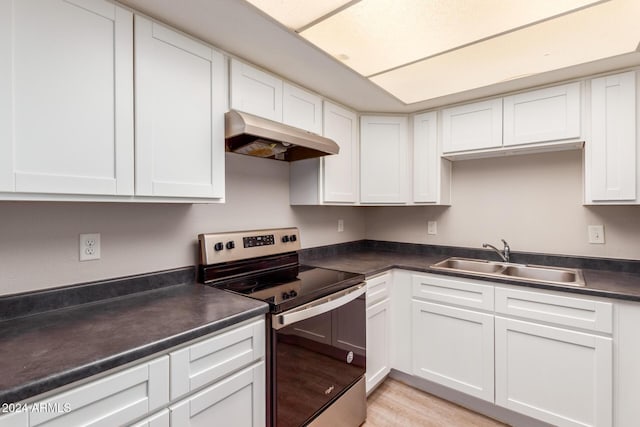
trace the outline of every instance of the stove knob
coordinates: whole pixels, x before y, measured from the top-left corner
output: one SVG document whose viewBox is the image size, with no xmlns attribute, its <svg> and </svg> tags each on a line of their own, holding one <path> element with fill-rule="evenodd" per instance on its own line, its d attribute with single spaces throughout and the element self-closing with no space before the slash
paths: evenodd
<svg viewBox="0 0 640 427">
<path fill-rule="evenodd" d="M 235 248 L 235 244 L 234 241 L 228 241 L 226 244 L 226 249 L 231 250 L 229 249 L 233 249 Z"/>
<path fill-rule="evenodd" d="M 285 300 L 289 299 L 290 296 L 289 295 L 287 292 L 283 292 L 282 295 L 282 299 Z"/>
<path fill-rule="evenodd" d="M 223 248 L 224 247 L 222 242 L 217 242 L 219 243 L 215 243 L 214 248 L 215 251 L 221 251 Z"/>
<path fill-rule="evenodd" d="M 297 236 L 295 235 L 291 235 L 289 238 L 290 241 L 293 242 L 297 241 Z"/>
<path fill-rule="evenodd" d="M 287 235 L 283 236 L 281 240 L 282 240 L 283 243 L 285 243 L 289 242 L 290 238 L 289 240 L 289 236 L 285 236 Z"/>
<path fill-rule="evenodd" d="M 293 291 L 290 291 L 289 296 L 292 298 L 297 296 L 298 295 L 296 291 L 295 290 L 291 290 Z"/>
</svg>

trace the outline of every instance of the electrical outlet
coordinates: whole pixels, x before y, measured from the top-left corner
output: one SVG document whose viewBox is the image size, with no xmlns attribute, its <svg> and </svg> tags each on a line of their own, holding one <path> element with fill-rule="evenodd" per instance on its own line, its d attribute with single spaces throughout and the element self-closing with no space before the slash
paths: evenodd
<svg viewBox="0 0 640 427">
<path fill-rule="evenodd" d="M 344 223 L 343 219 L 338 219 L 337 231 L 340 232 L 344 232 Z"/>
<path fill-rule="evenodd" d="M 80 234 L 79 239 L 79 257 L 80 261 L 98 260 L 101 256 L 100 243 L 100 233 L 90 233 L 88 234 Z"/>
<path fill-rule="evenodd" d="M 427 224 L 427 234 L 430 235 L 437 235 L 437 222 L 435 221 L 428 221 Z"/>
<path fill-rule="evenodd" d="M 589 243 L 594 244 L 604 244 L 605 242 L 604 229 L 603 225 L 588 225 L 588 239 Z"/>
</svg>

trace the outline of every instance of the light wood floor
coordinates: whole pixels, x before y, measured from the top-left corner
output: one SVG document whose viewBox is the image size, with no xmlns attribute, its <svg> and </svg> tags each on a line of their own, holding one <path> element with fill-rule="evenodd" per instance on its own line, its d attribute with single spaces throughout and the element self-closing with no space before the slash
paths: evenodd
<svg viewBox="0 0 640 427">
<path fill-rule="evenodd" d="M 398 426 L 405 427 L 409 426 L 424 427 L 485 427 L 506 426 L 501 423 L 434 396 L 408 386 L 388 377 L 369 397 L 367 401 L 367 420 L 362 427 L 387 427 Z"/>
</svg>

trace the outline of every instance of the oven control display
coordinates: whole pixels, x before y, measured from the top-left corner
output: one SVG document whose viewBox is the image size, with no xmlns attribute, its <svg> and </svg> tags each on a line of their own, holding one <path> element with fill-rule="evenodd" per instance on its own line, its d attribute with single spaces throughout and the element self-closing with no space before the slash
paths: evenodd
<svg viewBox="0 0 640 427">
<path fill-rule="evenodd" d="M 269 235 L 258 236 L 244 237 L 243 240 L 244 248 L 248 248 L 262 246 L 275 245 L 275 238 L 273 234 Z"/>
</svg>

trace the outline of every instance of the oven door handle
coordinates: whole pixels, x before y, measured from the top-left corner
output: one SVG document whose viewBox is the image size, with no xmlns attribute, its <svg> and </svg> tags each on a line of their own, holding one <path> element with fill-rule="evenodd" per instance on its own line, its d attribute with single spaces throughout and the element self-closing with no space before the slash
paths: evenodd
<svg viewBox="0 0 640 427">
<path fill-rule="evenodd" d="M 335 293 L 281 314 L 274 314 L 272 320 L 272 328 L 278 330 L 291 324 L 322 314 L 331 311 L 356 299 L 366 293 L 366 284 L 362 283 L 345 290 Z"/>
</svg>

